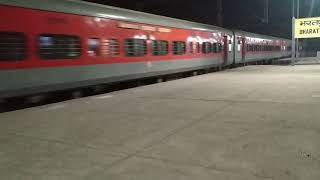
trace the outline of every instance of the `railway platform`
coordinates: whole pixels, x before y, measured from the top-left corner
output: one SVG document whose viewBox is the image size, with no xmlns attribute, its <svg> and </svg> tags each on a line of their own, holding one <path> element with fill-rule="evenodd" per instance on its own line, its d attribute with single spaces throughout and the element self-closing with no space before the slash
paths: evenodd
<svg viewBox="0 0 320 180">
<path fill-rule="evenodd" d="M 291 58 L 288 58 L 278 59 L 274 61 L 273 60 L 273 64 L 282 65 L 286 65 L 294 63 L 294 65 L 319 65 L 320 63 L 320 57 L 298 57 L 300 58 L 296 58 L 293 62 Z"/>
<path fill-rule="evenodd" d="M 99 180 L 103 179 L 118 180 L 209 180 L 215 179 L 224 180 L 232 179 L 245 180 L 275 179 L 284 180 L 320 180 L 320 110 L 320 66 L 305 66 L 250 66 L 146 86 L 54 104 L 0 114 L 0 179 L 13 180 Z"/>
</svg>

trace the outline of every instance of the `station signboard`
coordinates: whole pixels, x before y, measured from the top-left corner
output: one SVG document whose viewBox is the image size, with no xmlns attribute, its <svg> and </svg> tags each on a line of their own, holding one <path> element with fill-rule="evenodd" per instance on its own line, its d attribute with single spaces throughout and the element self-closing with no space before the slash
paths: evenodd
<svg viewBox="0 0 320 180">
<path fill-rule="evenodd" d="M 296 39 L 307 38 L 319 38 L 320 36 L 320 17 L 311 17 L 313 18 L 309 18 L 295 19 L 295 26 L 294 24 L 295 32 L 295 37 Z"/>
</svg>

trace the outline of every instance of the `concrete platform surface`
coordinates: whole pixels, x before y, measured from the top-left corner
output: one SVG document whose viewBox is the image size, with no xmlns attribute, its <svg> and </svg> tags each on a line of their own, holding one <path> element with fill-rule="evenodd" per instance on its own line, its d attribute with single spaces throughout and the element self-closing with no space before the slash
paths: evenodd
<svg viewBox="0 0 320 180">
<path fill-rule="evenodd" d="M 320 66 L 249 66 L 241 68 L 131 89 L 29 109 L 0 114 L 0 180 L 213 180 L 320 180 Z"/>
</svg>

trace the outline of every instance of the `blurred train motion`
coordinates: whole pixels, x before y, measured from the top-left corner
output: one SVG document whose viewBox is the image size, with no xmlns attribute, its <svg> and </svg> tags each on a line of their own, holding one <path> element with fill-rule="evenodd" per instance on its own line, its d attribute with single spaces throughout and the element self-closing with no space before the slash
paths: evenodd
<svg viewBox="0 0 320 180">
<path fill-rule="evenodd" d="M 159 77 L 170 74 L 227 67 L 254 62 L 267 62 L 274 59 L 291 56 L 291 40 L 222 28 L 214 26 L 202 24 L 118 8 L 74 0 L 14 0 L 0 0 L 0 6 L 1 21 L 0 28 L 0 99 L 28 96 L 45 93 L 64 90 L 76 90 L 85 87 L 95 87 L 99 85 L 123 81 L 153 77 Z"/>
</svg>

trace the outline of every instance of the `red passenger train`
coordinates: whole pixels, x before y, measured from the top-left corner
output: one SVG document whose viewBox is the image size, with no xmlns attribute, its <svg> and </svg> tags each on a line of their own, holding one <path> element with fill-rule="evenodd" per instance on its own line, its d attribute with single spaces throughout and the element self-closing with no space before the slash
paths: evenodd
<svg viewBox="0 0 320 180">
<path fill-rule="evenodd" d="M 0 99 L 37 94 L 61 90 L 73 89 L 142 78 L 162 76 L 168 74 L 226 66 L 257 61 L 262 61 L 284 57 L 291 54 L 290 40 L 239 31 L 234 31 L 218 27 L 118 8 L 73 0 L 17 0 L 13 1 L 7 0 L 0 0 L 0 7 L 1 20 L 0 29 Z"/>
</svg>

